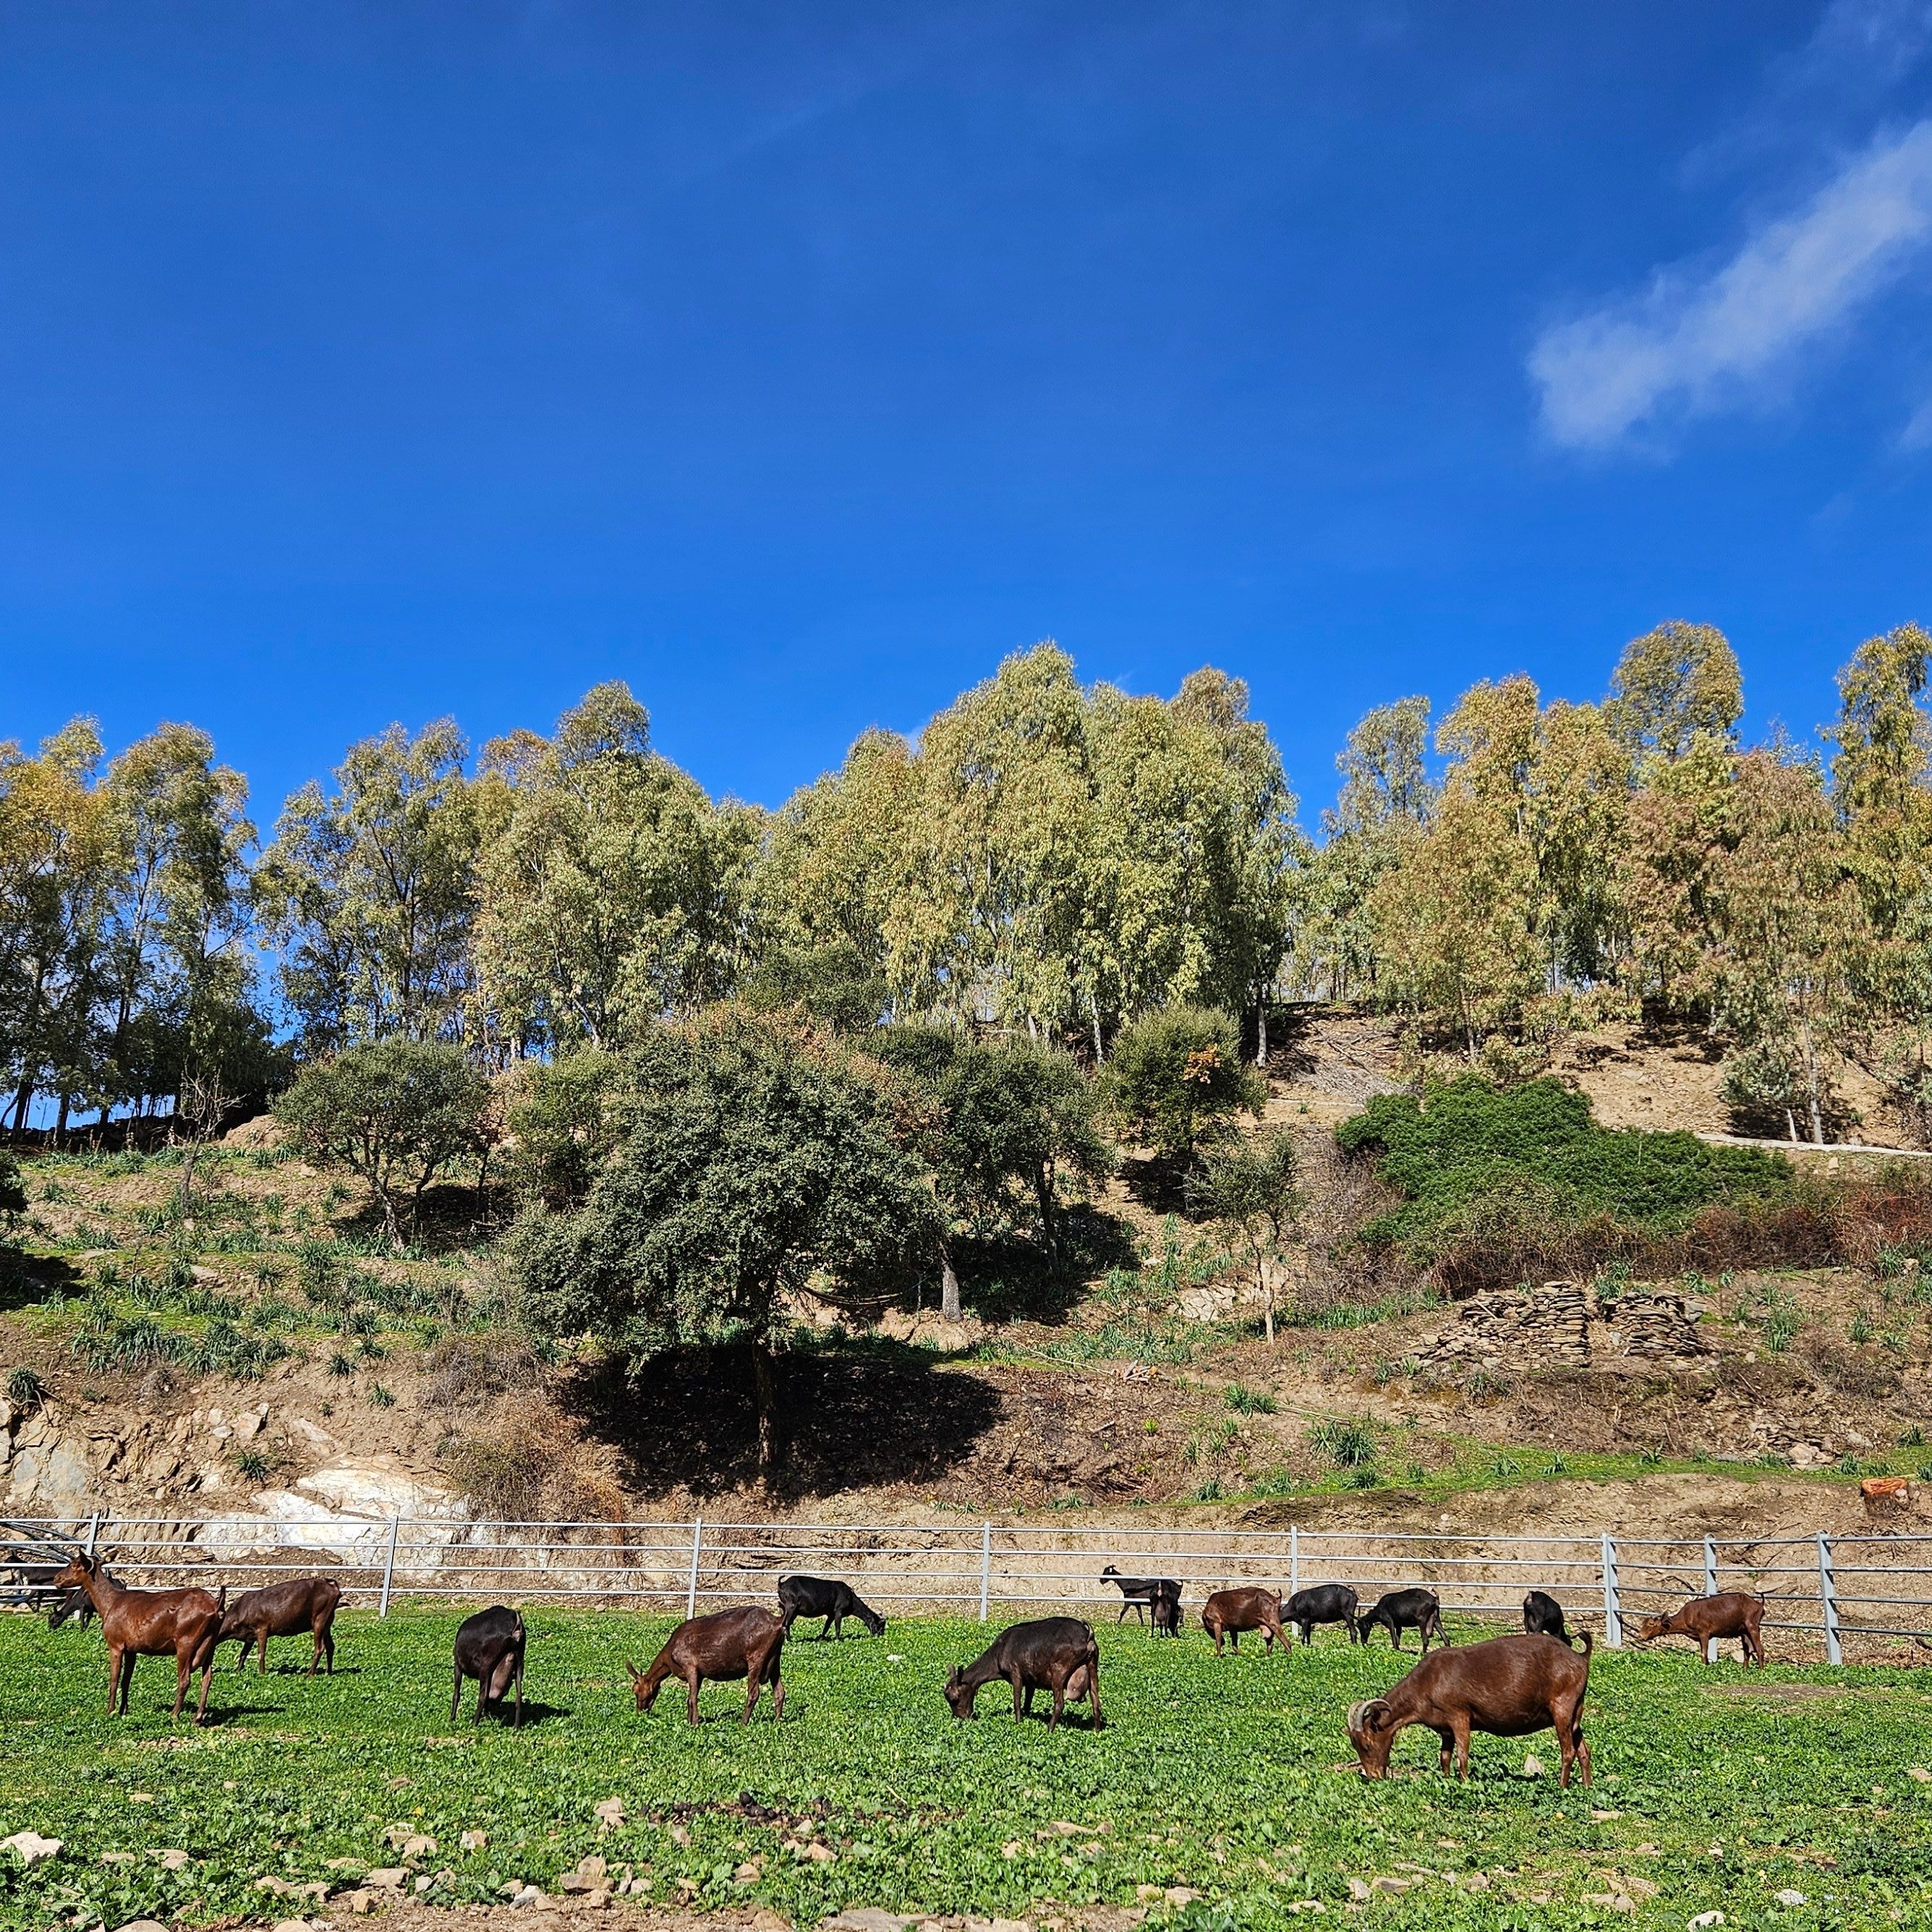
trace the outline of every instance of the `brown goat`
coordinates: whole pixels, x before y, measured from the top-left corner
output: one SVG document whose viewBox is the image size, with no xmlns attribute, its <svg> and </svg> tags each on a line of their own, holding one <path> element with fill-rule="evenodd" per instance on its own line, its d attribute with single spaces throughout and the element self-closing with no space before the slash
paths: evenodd
<svg viewBox="0 0 1932 1932">
<path fill-rule="evenodd" d="M 747 1692 L 741 1721 L 749 1723 L 762 1685 L 769 1683 L 772 1690 L 773 1721 L 781 1721 L 784 1699 L 781 1662 L 786 1627 L 780 1618 L 759 1606 L 724 1610 L 686 1620 L 676 1626 L 646 1672 L 627 1662 L 638 1712 L 650 1711 L 664 1679 L 676 1676 L 688 1686 L 688 1719 L 694 1726 L 699 1722 L 699 1690 L 704 1681 L 747 1681 Z"/>
<path fill-rule="evenodd" d="M 1744 1661 L 1762 1667 L 1767 1658 L 1760 1630 L 1766 1606 L 1762 1598 L 1746 1592 L 1731 1592 L 1692 1600 L 1674 1612 L 1645 1618 L 1636 1634 L 1638 1642 L 1648 1645 L 1665 1636 L 1687 1636 L 1696 1640 L 1702 1661 L 1713 1663 L 1712 1646 L 1718 1640 L 1736 1638 L 1741 1641 Z"/>
<path fill-rule="evenodd" d="M 243 1592 L 224 1612 L 216 1642 L 240 1640 L 242 1668 L 250 1644 L 258 1646 L 258 1672 L 265 1675 L 268 1638 L 310 1631 L 314 1640 L 314 1652 L 307 1675 L 312 1678 L 322 1664 L 332 1676 L 334 1650 L 332 1621 L 342 1595 L 340 1584 L 331 1577 L 314 1576 L 291 1580 Z"/>
<path fill-rule="evenodd" d="M 1366 1778 L 1385 1778 L 1393 1742 L 1403 1729 L 1418 1724 L 1436 1732 L 1441 1742 L 1440 1768 L 1446 1775 L 1454 1748 L 1458 1778 L 1466 1780 L 1472 1732 L 1514 1738 L 1553 1726 L 1561 1754 L 1560 1785 L 1568 1786 L 1573 1760 L 1581 1765 L 1581 1782 L 1588 1787 L 1592 1780 L 1590 1754 L 1582 1734 L 1581 1715 L 1589 1676 L 1592 1638 L 1586 1630 L 1581 1655 L 1547 1635 L 1511 1635 L 1427 1655 L 1384 1696 L 1354 1706 L 1348 1714 L 1348 1729 Z"/>
<path fill-rule="evenodd" d="M 1224 1633 L 1238 1652 L 1240 1633 L 1258 1630 L 1264 1634 L 1264 1649 L 1270 1653 L 1277 1640 L 1286 1650 L 1292 1646 L 1292 1638 L 1282 1624 L 1280 1597 L 1273 1591 L 1262 1587 L 1221 1590 L 1209 1596 L 1201 1613 L 1204 1630 L 1214 1638 L 1216 1654 L 1222 1654 Z"/>
<path fill-rule="evenodd" d="M 1010 1684 L 1016 1721 L 1030 1715 L 1036 1690 L 1049 1690 L 1054 1702 L 1048 1728 L 1057 1728 L 1070 1702 L 1088 1702 L 1093 1730 L 1106 1728 L 1100 1693 L 1098 1646 L 1091 1627 L 1080 1619 L 1057 1616 L 1009 1626 L 974 1663 L 951 1670 L 943 1692 L 956 1719 L 974 1718 L 977 1690 L 995 1680 Z"/>
<path fill-rule="evenodd" d="M 152 1592 L 124 1588 L 106 1576 L 98 1561 L 79 1552 L 52 1581 L 55 1588 L 77 1588 L 83 1591 L 100 1621 L 110 1661 L 110 1714 L 126 1714 L 136 1660 L 141 1655 L 174 1655 L 178 1679 L 172 1714 L 178 1719 L 194 1670 L 202 1669 L 202 1679 L 196 1722 L 204 1723 L 220 1624 L 226 1600 L 225 1586 L 218 1597 L 198 1588 Z"/>
</svg>

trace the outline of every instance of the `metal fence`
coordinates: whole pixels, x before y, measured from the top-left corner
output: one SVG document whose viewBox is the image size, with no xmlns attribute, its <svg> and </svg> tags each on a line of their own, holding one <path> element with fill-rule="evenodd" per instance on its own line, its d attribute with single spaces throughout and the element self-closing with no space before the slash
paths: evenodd
<svg viewBox="0 0 1932 1932">
<path fill-rule="evenodd" d="M 1526 1589 L 1544 1589 L 1612 1647 L 1622 1646 L 1635 1620 L 1722 1589 L 1760 1591 L 1771 1600 L 1766 1628 L 1798 1634 L 1836 1664 L 1846 1648 L 1911 1640 L 1932 1650 L 1932 1534 L 1688 1539 L 1066 1526 L 1044 1522 L 855 1526 L 738 1522 L 494 1522 L 455 1517 L 370 1519 L 315 1517 L 48 1520 L 0 1522 L 0 1588 L 20 1599 L 45 1590 L 49 1562 L 77 1546 L 104 1555 L 123 1582 L 153 1587 L 192 1583 L 243 1588 L 325 1568 L 341 1582 L 346 1598 L 387 1612 L 400 1598 L 502 1598 L 682 1610 L 772 1594 L 779 1576 L 794 1571 L 838 1574 L 882 1610 L 992 1618 L 1021 1610 L 1122 1605 L 1102 1569 L 1175 1579 L 1191 1604 L 1219 1588 L 1263 1583 L 1287 1592 L 1324 1581 L 1353 1583 L 1366 1602 L 1385 1589 L 1425 1585 L 1453 1612 L 1515 1622 Z"/>
</svg>

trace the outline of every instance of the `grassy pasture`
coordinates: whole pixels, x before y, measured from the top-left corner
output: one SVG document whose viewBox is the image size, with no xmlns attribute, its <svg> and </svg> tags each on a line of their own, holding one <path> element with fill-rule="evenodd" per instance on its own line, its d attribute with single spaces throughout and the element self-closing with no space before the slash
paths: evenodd
<svg viewBox="0 0 1932 1932">
<path fill-rule="evenodd" d="M 256 1879 L 352 1883 L 358 1868 L 398 1864 L 391 1828 L 434 1836 L 434 1899 L 491 1900 L 510 1880 L 551 1885 L 590 1852 L 648 1876 L 652 1898 L 710 1906 L 765 1904 L 806 1924 L 848 1905 L 1014 1916 L 1044 1904 L 1146 1905 L 1138 1887 L 1192 1887 L 1196 1902 L 1151 1901 L 1152 1917 L 1204 1931 L 1300 1922 L 1306 1902 L 1388 1928 L 1682 1927 L 1714 1908 L 1733 1927 L 1817 1928 L 1932 1923 L 1932 1784 L 1909 1774 L 1932 1766 L 1932 1675 L 1864 1669 L 1698 1667 L 1688 1653 L 1598 1654 L 1586 1726 L 1597 1760 L 1594 1790 L 1557 1790 L 1554 1739 L 1477 1740 L 1466 1788 L 1437 1777 L 1432 1737 L 1406 1734 L 1390 1783 L 1370 1786 L 1346 1772 L 1343 1712 L 1414 1662 L 1347 1648 L 1332 1630 L 1286 1661 L 1250 1650 L 1216 1660 L 1196 1628 L 1177 1644 L 1102 1624 L 1106 1732 L 1014 1724 L 1000 1687 L 982 1694 L 979 1722 L 955 1724 L 938 1694 L 945 1668 L 981 1646 L 977 1624 L 899 1622 L 881 1639 L 788 1646 L 786 1723 L 740 1726 L 742 1687 L 712 1687 L 694 1732 L 674 1684 L 647 1718 L 633 1712 L 623 1660 L 646 1661 L 670 1619 L 538 1608 L 528 1612 L 534 1721 L 523 1731 L 448 1722 L 452 1615 L 422 1610 L 338 1622 L 339 1675 L 308 1683 L 296 1673 L 307 1640 L 283 1640 L 268 1678 L 236 1675 L 226 1650 L 205 1732 L 171 1725 L 172 1665 L 144 1660 L 128 1720 L 108 1720 L 99 1636 L 0 1618 L 0 1837 L 27 1828 L 64 1842 L 60 1855 L 27 1868 L 0 1852 L 0 1925 L 18 1927 L 287 1916 Z M 621 1797 L 627 1822 L 601 1838 L 592 1807 Z M 1406 1881 L 1352 1908 L 1350 1882 Z M 487 1832 L 487 1847 L 458 1848 L 469 1829 Z M 1526 1748 L 1551 1768 L 1524 1776 Z"/>
</svg>

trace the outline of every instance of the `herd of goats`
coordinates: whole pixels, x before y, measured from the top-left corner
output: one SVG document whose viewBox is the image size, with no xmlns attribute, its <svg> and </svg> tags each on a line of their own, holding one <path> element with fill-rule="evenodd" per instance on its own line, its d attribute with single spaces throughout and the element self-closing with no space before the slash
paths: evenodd
<svg viewBox="0 0 1932 1932">
<path fill-rule="evenodd" d="M 1405 1630 L 1418 1631 L 1422 1660 L 1384 1695 L 1354 1706 L 1347 1726 L 1366 1778 L 1384 1777 L 1395 1738 L 1411 1725 L 1435 1731 L 1441 1742 L 1441 1768 L 1466 1778 L 1472 1732 L 1513 1737 L 1554 1729 L 1565 1787 L 1575 1763 L 1586 1786 L 1592 1772 L 1581 1723 L 1593 1648 L 1589 1633 L 1573 1640 L 1558 1601 L 1535 1589 L 1524 1599 L 1522 1633 L 1453 1647 L 1434 1592 L 1416 1587 L 1386 1593 L 1364 1612 L 1353 1587 L 1333 1582 L 1282 1594 L 1264 1586 L 1216 1590 L 1202 1606 L 1201 1622 L 1219 1654 L 1244 1632 L 1259 1632 L 1266 1649 L 1310 1642 L 1316 1624 L 1340 1624 L 1352 1642 L 1366 1644 L 1377 1627 L 1401 1650 Z M 178 1720 L 194 1672 L 202 1672 L 196 1723 L 203 1722 L 218 1647 L 231 1640 L 254 1649 L 264 1672 L 270 1637 L 310 1633 L 314 1648 L 307 1675 L 334 1669 L 332 1624 L 342 1590 L 328 1577 L 296 1578 L 229 1597 L 196 1588 L 151 1591 L 124 1588 L 95 1557 L 79 1552 L 47 1580 L 66 1610 L 98 1618 L 108 1653 L 110 1714 L 125 1714 L 135 1663 L 141 1655 L 172 1655 L 178 1674 L 173 1715 Z M 768 1686 L 774 1721 L 782 1718 L 782 1645 L 798 1618 L 822 1618 L 820 1636 L 842 1636 L 847 1618 L 880 1636 L 886 1621 L 842 1580 L 790 1575 L 778 1583 L 779 1613 L 748 1605 L 688 1618 L 677 1625 L 646 1670 L 627 1664 L 638 1712 L 648 1712 L 667 1678 L 685 1684 L 689 1722 L 698 1723 L 700 1686 L 706 1681 L 746 1682 L 745 1723 Z M 978 1690 L 997 1680 L 1010 1686 L 1016 1719 L 1030 1716 L 1036 1692 L 1051 1692 L 1052 1728 L 1071 1702 L 1088 1704 L 1091 1729 L 1103 1729 L 1098 1644 L 1089 1624 L 1058 1616 L 1011 1625 L 974 1662 L 952 1670 L 943 1692 L 956 1718 L 971 1718 Z M 510 1699 L 512 1725 L 521 1725 L 526 1630 L 520 1612 L 496 1605 L 467 1618 L 454 1636 L 451 1722 L 456 1720 L 466 1681 L 476 1681 L 475 1721 Z M 1694 1599 L 1670 1616 L 1646 1618 L 1636 1634 L 1641 1642 L 1673 1635 L 1694 1638 L 1708 1663 L 1719 1640 L 1739 1639 L 1748 1662 L 1764 1664 L 1762 1597 L 1728 1592 Z M 1108 1564 L 1101 1580 L 1122 1592 L 1118 1624 L 1131 1608 L 1159 1634 L 1180 1635 L 1182 1586 L 1172 1579 L 1125 1576 Z"/>
</svg>

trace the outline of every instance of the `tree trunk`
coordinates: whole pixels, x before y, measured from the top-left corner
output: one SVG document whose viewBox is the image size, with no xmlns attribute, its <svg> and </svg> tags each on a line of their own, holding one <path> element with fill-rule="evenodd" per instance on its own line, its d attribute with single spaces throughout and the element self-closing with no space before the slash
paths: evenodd
<svg viewBox="0 0 1932 1932">
<path fill-rule="evenodd" d="M 753 1345 L 752 1358 L 758 1428 L 758 1472 L 760 1486 L 768 1492 L 773 1488 L 780 1450 L 778 1382 L 776 1358 L 768 1344 L 760 1342 Z"/>
<path fill-rule="evenodd" d="M 958 1282 L 949 1240 L 942 1236 L 940 1247 L 942 1288 L 940 1311 L 942 1319 L 949 1322 L 958 1322 L 962 1318 Z"/>
<path fill-rule="evenodd" d="M 1057 1216 L 1053 1171 L 1051 1163 L 1041 1163 L 1036 1168 L 1034 1181 L 1044 1241 L 1050 1260 L 1058 1258 Z"/>
<path fill-rule="evenodd" d="M 1268 1064 L 1269 1055 L 1268 1032 L 1268 1000 L 1266 992 L 1264 988 L 1258 1000 L 1258 1046 L 1257 1064 L 1264 1071 Z"/>
<path fill-rule="evenodd" d="M 1268 1276 L 1264 1261 L 1258 1261 L 1258 1282 L 1263 1294 L 1264 1316 L 1264 1335 L 1267 1343 L 1271 1348 L 1275 1340 L 1274 1312 L 1274 1293 L 1273 1286 Z"/>
</svg>

